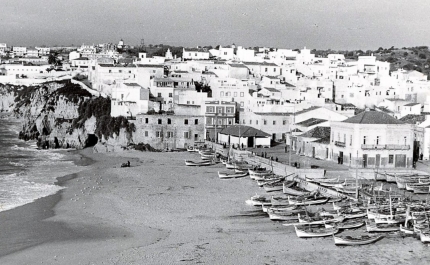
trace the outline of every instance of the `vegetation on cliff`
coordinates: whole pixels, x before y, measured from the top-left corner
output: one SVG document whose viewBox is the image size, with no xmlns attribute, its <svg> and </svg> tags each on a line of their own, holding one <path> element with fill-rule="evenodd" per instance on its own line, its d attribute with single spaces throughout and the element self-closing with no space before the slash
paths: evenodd
<svg viewBox="0 0 430 265">
<path fill-rule="evenodd" d="M 123 128 L 131 135 L 136 129 L 134 124 L 129 122 L 126 118 L 122 116 L 116 117 L 110 117 L 111 107 L 111 101 L 109 98 L 97 97 L 81 102 L 78 109 L 79 117 L 73 120 L 72 125 L 72 129 L 82 128 L 87 120 L 94 116 L 96 119 L 96 128 L 95 133 L 100 139 L 103 135 L 106 138 L 113 137 L 114 134 L 119 135 L 121 129 Z"/>
</svg>

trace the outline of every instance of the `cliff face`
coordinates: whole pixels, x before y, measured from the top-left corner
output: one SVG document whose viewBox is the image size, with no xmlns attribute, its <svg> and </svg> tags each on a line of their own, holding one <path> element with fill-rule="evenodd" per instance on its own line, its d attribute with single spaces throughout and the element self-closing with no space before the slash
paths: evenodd
<svg viewBox="0 0 430 265">
<path fill-rule="evenodd" d="M 38 146 L 42 148 L 76 148 L 80 149 L 97 143 L 99 138 L 95 136 L 97 125 L 97 119 L 93 116 L 82 118 L 79 113 L 79 107 L 81 103 L 92 100 L 92 96 L 88 92 L 66 82 L 50 82 L 40 86 L 28 87 L 18 86 L 0 85 L 0 107 L 4 111 L 13 113 L 15 117 L 22 119 L 22 129 L 19 135 L 20 138 L 26 140 L 34 139 L 38 140 Z M 121 132 L 120 135 L 101 139 L 103 141 L 117 142 L 122 144 Z M 105 114 L 109 116 L 110 112 Z"/>
</svg>

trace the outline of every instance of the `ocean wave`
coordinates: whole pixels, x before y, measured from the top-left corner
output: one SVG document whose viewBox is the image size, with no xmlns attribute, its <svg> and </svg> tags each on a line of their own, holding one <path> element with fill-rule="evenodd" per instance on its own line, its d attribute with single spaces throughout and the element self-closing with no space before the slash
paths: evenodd
<svg viewBox="0 0 430 265">
<path fill-rule="evenodd" d="M 21 163 L 17 162 L 9 161 L 8 163 L 11 165 L 19 167 L 24 167 L 25 165 Z"/>
</svg>

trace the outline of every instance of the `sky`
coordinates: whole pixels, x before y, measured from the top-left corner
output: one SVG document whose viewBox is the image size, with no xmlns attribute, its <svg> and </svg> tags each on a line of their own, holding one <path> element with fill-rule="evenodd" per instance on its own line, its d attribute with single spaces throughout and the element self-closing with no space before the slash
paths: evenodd
<svg viewBox="0 0 430 265">
<path fill-rule="evenodd" d="M 112 42 L 117 43 L 121 38 L 128 45 L 139 45 L 142 38 L 146 44 L 164 44 L 191 47 L 209 45 L 213 46 L 234 44 L 246 47 L 256 47 L 299 48 L 345 50 L 359 49 L 363 50 L 394 47 L 429 46 L 430 40 L 430 1 L 422 0 L 212 0 L 49 0 L 0 0 L 1 7 L 0 24 L 0 42 L 13 46 L 57 45 L 62 46 Z"/>
</svg>

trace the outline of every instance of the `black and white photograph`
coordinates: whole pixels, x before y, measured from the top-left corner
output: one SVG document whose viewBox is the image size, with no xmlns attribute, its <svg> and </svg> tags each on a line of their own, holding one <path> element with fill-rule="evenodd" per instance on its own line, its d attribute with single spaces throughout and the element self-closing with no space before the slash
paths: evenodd
<svg viewBox="0 0 430 265">
<path fill-rule="evenodd" d="M 430 265 L 430 2 L 419 0 L 233 0 L 93 0 L 15 0 L 1 2 L 0 29 L 0 265 L 7 265 L 159 265 L 169 264 L 354 265 Z"/>
</svg>

